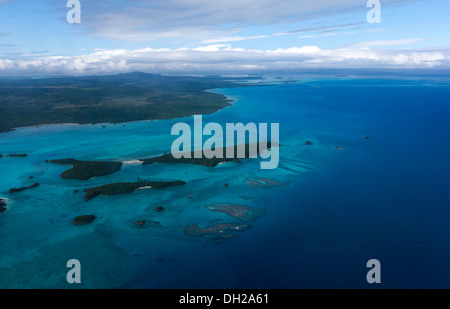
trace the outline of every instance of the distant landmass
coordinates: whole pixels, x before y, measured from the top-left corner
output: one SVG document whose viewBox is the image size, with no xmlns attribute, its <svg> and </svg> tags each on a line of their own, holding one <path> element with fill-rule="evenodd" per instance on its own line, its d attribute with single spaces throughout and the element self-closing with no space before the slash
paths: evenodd
<svg viewBox="0 0 450 309">
<path fill-rule="evenodd" d="M 219 77 L 208 77 L 166 76 L 141 73 L 128 73 L 108 76 L 64 77 L 52 78 L 0 79 L 0 132 L 6 132 L 18 127 L 64 123 L 92 124 L 103 123 L 115 123 L 144 120 L 170 119 L 190 116 L 196 114 L 210 114 L 230 105 L 230 101 L 225 96 L 205 91 L 209 89 L 242 86 Z"/>
</svg>

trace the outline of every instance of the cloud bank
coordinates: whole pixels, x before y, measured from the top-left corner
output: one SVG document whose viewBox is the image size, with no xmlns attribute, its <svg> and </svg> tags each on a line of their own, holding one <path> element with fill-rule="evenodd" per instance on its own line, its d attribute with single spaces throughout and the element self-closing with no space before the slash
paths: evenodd
<svg viewBox="0 0 450 309">
<path fill-rule="evenodd" d="M 105 50 L 89 54 L 76 56 L 67 56 L 43 57 L 31 59 L 0 59 L 0 74 L 9 76 L 32 75 L 74 75 L 109 74 L 138 71 L 153 73 L 185 74 L 200 73 L 244 74 L 258 72 L 288 70 L 286 71 L 320 68 L 370 68 L 409 69 L 450 68 L 450 50 L 416 49 L 371 49 L 366 46 L 378 46 L 398 44 L 404 44 L 417 41 L 415 39 L 396 41 L 380 41 L 361 43 L 363 47 L 353 47 L 334 49 L 322 49 L 316 46 L 293 47 L 285 49 L 264 50 L 235 48 L 229 44 L 221 44 L 209 45 L 196 48 L 164 49 L 145 48 L 130 50 L 125 49 Z"/>
</svg>

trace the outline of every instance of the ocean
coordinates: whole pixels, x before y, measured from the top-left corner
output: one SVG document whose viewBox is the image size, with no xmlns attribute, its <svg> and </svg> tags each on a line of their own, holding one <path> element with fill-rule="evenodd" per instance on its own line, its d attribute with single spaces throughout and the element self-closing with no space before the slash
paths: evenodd
<svg viewBox="0 0 450 309">
<path fill-rule="evenodd" d="M 23 128 L 0 134 L 0 154 L 27 153 L 28 157 L 0 157 L 0 197 L 8 199 L 8 209 L 0 217 L 0 288 L 256 288 L 450 288 L 450 282 L 450 142 L 450 86 L 448 77 L 298 77 L 265 81 L 258 86 L 211 90 L 233 99 L 233 105 L 210 115 L 203 115 L 203 123 L 280 123 L 280 161 L 277 169 L 262 170 L 258 158 L 213 167 L 157 164 L 149 165 L 127 164 L 117 173 L 84 181 L 60 179 L 59 175 L 70 167 L 52 164 L 45 160 L 61 159 L 130 161 L 157 156 L 169 151 L 175 137 L 170 134 L 172 126 L 179 121 L 193 124 L 193 117 L 172 120 L 142 121 L 120 124 L 74 125 L 47 125 Z M 234 233 L 234 237 L 190 237 L 183 231 L 188 224 L 205 227 L 222 222 L 244 222 L 226 214 L 209 210 L 204 206 L 215 203 L 245 205 L 263 210 L 266 214 L 250 222 L 248 229 Z M 83 200 L 83 190 L 108 183 L 135 181 L 138 177 L 155 180 L 183 180 L 187 185 L 160 190 L 139 190 L 128 195 L 100 196 L 87 202 Z M 81 265 L 81 284 L 68 284 L 66 262 L 77 258 Z M 381 284 L 369 284 L 366 279 L 369 259 L 378 259 L 381 265 Z M 95 215 L 96 219 L 87 226 L 73 226 L 72 218 L 87 214 Z M 13 194 L 7 193 L 10 188 L 28 186 L 39 181 L 39 187 Z M 142 230 L 134 223 L 140 220 L 156 222 L 153 226 Z M 165 207 L 163 212 L 153 211 L 156 206 Z"/>
</svg>

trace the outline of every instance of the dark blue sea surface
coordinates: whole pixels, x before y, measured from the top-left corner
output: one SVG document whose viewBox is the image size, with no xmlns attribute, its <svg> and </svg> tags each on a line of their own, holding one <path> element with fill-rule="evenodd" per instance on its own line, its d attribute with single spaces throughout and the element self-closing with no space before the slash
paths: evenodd
<svg viewBox="0 0 450 309">
<path fill-rule="evenodd" d="M 68 168 L 44 162 L 51 159 L 72 158 L 83 160 L 118 160 L 127 162 L 168 152 L 175 137 L 170 135 L 172 125 L 181 121 L 193 125 L 193 117 L 160 121 L 145 121 L 113 125 L 58 125 L 23 128 L 0 135 L 0 153 L 28 153 L 26 158 L 0 158 L 0 196 L 8 199 L 8 210 L 0 216 L 0 288 L 73 288 L 66 281 L 68 259 L 79 259 L 82 267 L 82 287 L 93 288 L 123 287 L 130 288 L 450 288 L 450 143 L 450 78 L 299 78 L 279 81 L 259 86 L 212 90 L 234 99 L 233 106 L 203 117 L 203 122 L 234 123 L 280 123 L 280 163 L 276 170 L 260 170 L 260 159 L 244 160 L 241 164 L 229 163 L 212 168 L 187 165 L 151 165 L 125 164 L 121 172 L 85 181 L 59 179 L 59 174 Z M 211 203 L 239 204 L 262 209 L 265 215 L 249 223 L 250 228 L 222 241 L 207 236 L 196 238 L 185 235 L 184 228 L 192 223 L 204 228 L 218 222 L 242 222 L 238 219 L 204 208 Z M 82 190 L 102 184 L 124 181 L 134 181 L 137 177 L 157 179 L 179 179 L 188 182 L 185 186 L 156 191 L 140 190 L 128 195 L 99 197 L 85 203 Z M 377 258 L 381 264 L 381 284 L 371 285 L 366 282 L 367 262 Z M 72 226 L 72 218 L 83 214 L 93 214 L 98 218 L 88 226 Z M 28 185 L 39 181 L 40 187 L 14 194 L 7 193 L 9 188 Z M 146 229 L 137 229 L 134 222 L 141 219 L 158 221 L 160 225 Z M 275 186 L 252 186 L 250 181 L 263 178 L 275 181 Z M 158 205 L 167 209 L 161 213 L 152 210 Z"/>
</svg>

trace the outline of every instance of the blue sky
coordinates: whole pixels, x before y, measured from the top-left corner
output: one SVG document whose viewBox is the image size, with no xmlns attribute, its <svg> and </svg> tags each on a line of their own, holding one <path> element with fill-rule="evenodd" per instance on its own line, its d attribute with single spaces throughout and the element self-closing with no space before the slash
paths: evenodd
<svg viewBox="0 0 450 309">
<path fill-rule="evenodd" d="M 66 0 L 0 0 L 0 75 L 20 75 L 103 74 L 134 71 L 158 73 L 246 73 L 311 68 L 333 68 L 450 69 L 450 1 L 446 0 L 381 0 L 381 24 L 369 24 L 366 19 L 367 9 L 365 0 L 229 0 L 223 1 L 201 0 L 141 0 L 129 1 L 107 0 L 81 0 L 81 24 L 69 24 L 66 19 L 67 11 Z"/>
</svg>

